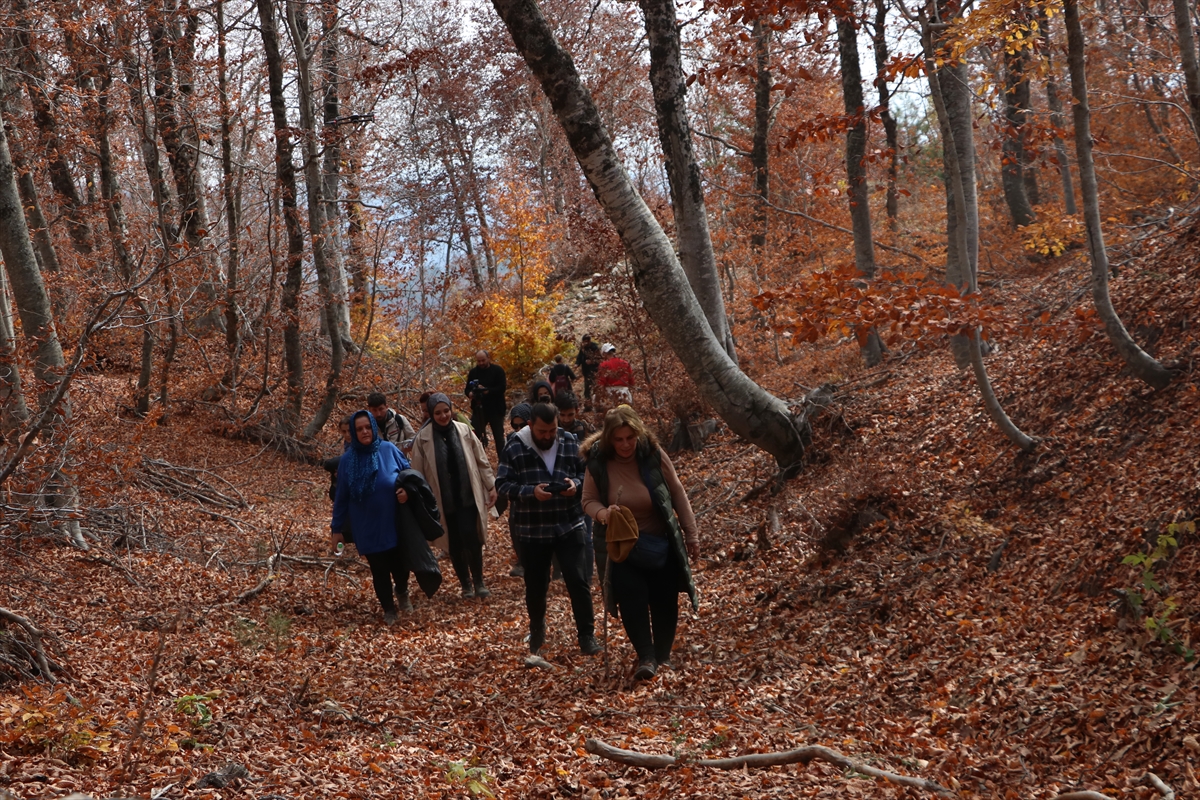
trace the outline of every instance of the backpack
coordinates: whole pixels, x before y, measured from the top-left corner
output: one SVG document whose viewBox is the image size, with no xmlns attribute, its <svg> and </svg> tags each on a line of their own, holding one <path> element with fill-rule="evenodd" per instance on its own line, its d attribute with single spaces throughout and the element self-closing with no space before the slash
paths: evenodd
<svg viewBox="0 0 1200 800">
<path fill-rule="evenodd" d="M 572 385 L 570 379 L 566 374 L 560 373 L 554 380 L 552 384 L 553 394 L 556 398 L 560 392 L 572 392 Z"/>
</svg>

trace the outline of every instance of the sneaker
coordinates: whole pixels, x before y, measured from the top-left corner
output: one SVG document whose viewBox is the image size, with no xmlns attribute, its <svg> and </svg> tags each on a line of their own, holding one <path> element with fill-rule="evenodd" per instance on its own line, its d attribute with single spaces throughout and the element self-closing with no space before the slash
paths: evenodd
<svg viewBox="0 0 1200 800">
<path fill-rule="evenodd" d="M 390 626 L 394 626 L 397 622 L 398 619 L 396 611 L 393 610 L 385 612 L 384 619 L 385 625 Z"/>
<path fill-rule="evenodd" d="M 481 583 L 476 585 L 474 591 L 475 597 L 482 599 L 489 597 L 491 594 L 490 589 Z"/>
<path fill-rule="evenodd" d="M 474 587 L 463 587 L 461 596 L 465 600 L 470 599 L 474 599 L 476 596 L 476 591 Z"/>
<path fill-rule="evenodd" d="M 510 570 L 509 575 L 510 577 L 523 578 L 525 575 L 525 571 L 523 566 L 519 564 L 515 564 Z"/>
<path fill-rule="evenodd" d="M 634 681 L 640 681 L 652 679 L 657 674 L 657 666 L 655 662 L 651 660 L 649 661 L 640 661 L 633 675 Z"/>
<path fill-rule="evenodd" d="M 400 601 L 399 611 L 406 613 L 411 613 L 415 610 L 413 604 L 408 596 L 406 596 Z"/>
<path fill-rule="evenodd" d="M 529 650 L 532 655 L 537 655 L 544 644 L 545 640 L 545 627 L 533 628 L 532 627 L 528 638 L 529 646 Z"/>
<path fill-rule="evenodd" d="M 587 656 L 595 655 L 603 651 L 603 647 L 597 640 L 594 635 L 588 635 L 580 638 L 579 642 L 581 652 Z"/>
</svg>

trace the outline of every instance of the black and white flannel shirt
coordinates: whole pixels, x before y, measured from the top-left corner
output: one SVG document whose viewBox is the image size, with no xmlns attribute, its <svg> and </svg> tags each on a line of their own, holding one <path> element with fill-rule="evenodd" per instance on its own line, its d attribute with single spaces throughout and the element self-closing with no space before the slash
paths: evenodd
<svg viewBox="0 0 1200 800">
<path fill-rule="evenodd" d="M 550 473 L 540 454 L 515 435 L 509 437 L 501 453 L 496 480 L 496 488 L 499 494 L 509 498 L 512 530 L 517 539 L 527 541 L 551 541 L 567 531 L 583 524 L 584 517 L 581 502 L 585 465 L 580 456 L 578 439 L 572 434 L 559 428 L 557 432 L 558 440 L 554 474 Z M 533 495 L 536 485 L 563 480 L 570 478 L 578 488 L 572 497 L 555 496 L 541 502 Z"/>
</svg>

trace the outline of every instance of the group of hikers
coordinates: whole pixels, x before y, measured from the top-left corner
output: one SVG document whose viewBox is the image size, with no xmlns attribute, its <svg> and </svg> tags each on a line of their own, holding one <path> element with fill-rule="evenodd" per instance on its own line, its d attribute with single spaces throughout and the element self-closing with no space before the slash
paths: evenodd
<svg viewBox="0 0 1200 800">
<path fill-rule="evenodd" d="M 465 600 L 490 597 L 482 563 L 489 518 L 506 512 L 515 560 L 510 575 L 524 579 L 530 654 L 537 656 L 545 642 L 547 597 L 552 578 L 561 575 L 570 598 L 580 652 L 591 656 L 603 650 L 595 635 L 592 579 L 598 575 L 607 612 L 619 616 L 639 658 L 634 679 L 651 679 L 660 668 L 669 667 L 678 618 L 678 594 L 687 593 L 694 607 L 698 601 L 688 559 L 698 556 L 699 542 L 694 513 L 670 459 L 631 405 L 632 369 L 609 344 L 598 347 L 585 335 L 575 364 L 583 375 L 585 408 L 606 407 L 599 432 L 583 419 L 573 385 L 578 378 L 561 356 L 530 386 L 527 399 L 508 409 L 506 372 L 481 350 L 467 376 L 465 392 L 472 413 L 469 421 L 443 392 L 427 391 L 418 398 L 423 418 L 416 429 L 377 392 L 367 396 L 367 407 L 342 420 L 343 454 L 324 463 L 331 474 L 331 545 L 339 555 L 350 540 L 368 563 L 386 625 L 396 624 L 399 613 L 413 610 L 408 587 L 410 573 L 430 598 L 442 583 L 433 547 L 448 554 Z M 489 428 L 495 443 L 498 465 L 494 470 L 486 450 Z M 512 430 L 503 434 L 506 413 Z"/>
</svg>

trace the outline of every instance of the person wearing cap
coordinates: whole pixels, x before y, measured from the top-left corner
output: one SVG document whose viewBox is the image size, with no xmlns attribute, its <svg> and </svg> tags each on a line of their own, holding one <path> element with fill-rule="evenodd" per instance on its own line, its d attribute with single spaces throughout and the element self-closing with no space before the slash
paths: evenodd
<svg viewBox="0 0 1200 800">
<path fill-rule="evenodd" d="M 601 431 L 588 438 L 581 449 L 587 465 L 582 497 L 584 512 L 594 520 L 594 546 L 607 612 L 619 614 L 628 638 L 636 650 L 639 662 L 634 677 L 638 680 L 652 679 L 660 667 L 670 667 L 671 652 L 677 629 L 679 592 L 687 592 L 695 610 L 699 607 L 689 561 L 699 557 L 698 530 L 691 505 L 671 461 L 649 429 L 629 405 L 620 405 L 606 413 Z M 610 525 L 614 536 L 608 538 Z"/>
<path fill-rule="evenodd" d="M 597 385 L 600 387 L 603 401 L 610 406 L 623 403 L 632 404 L 633 371 L 629 362 L 617 356 L 616 347 L 610 343 L 606 343 L 600 348 L 604 359 L 599 365 L 597 373 Z"/>
<path fill-rule="evenodd" d="M 461 586 L 463 599 L 490 597 L 483 575 L 483 548 L 486 542 L 487 510 L 495 504 L 496 494 L 493 472 L 483 445 L 466 425 L 454 419 L 451 401 L 444 393 L 431 393 L 427 401 L 430 422 L 423 426 L 414 439 L 412 451 L 412 467 L 424 474 L 442 512 L 441 522 L 447 536 L 432 543 L 447 550 Z"/>
</svg>

